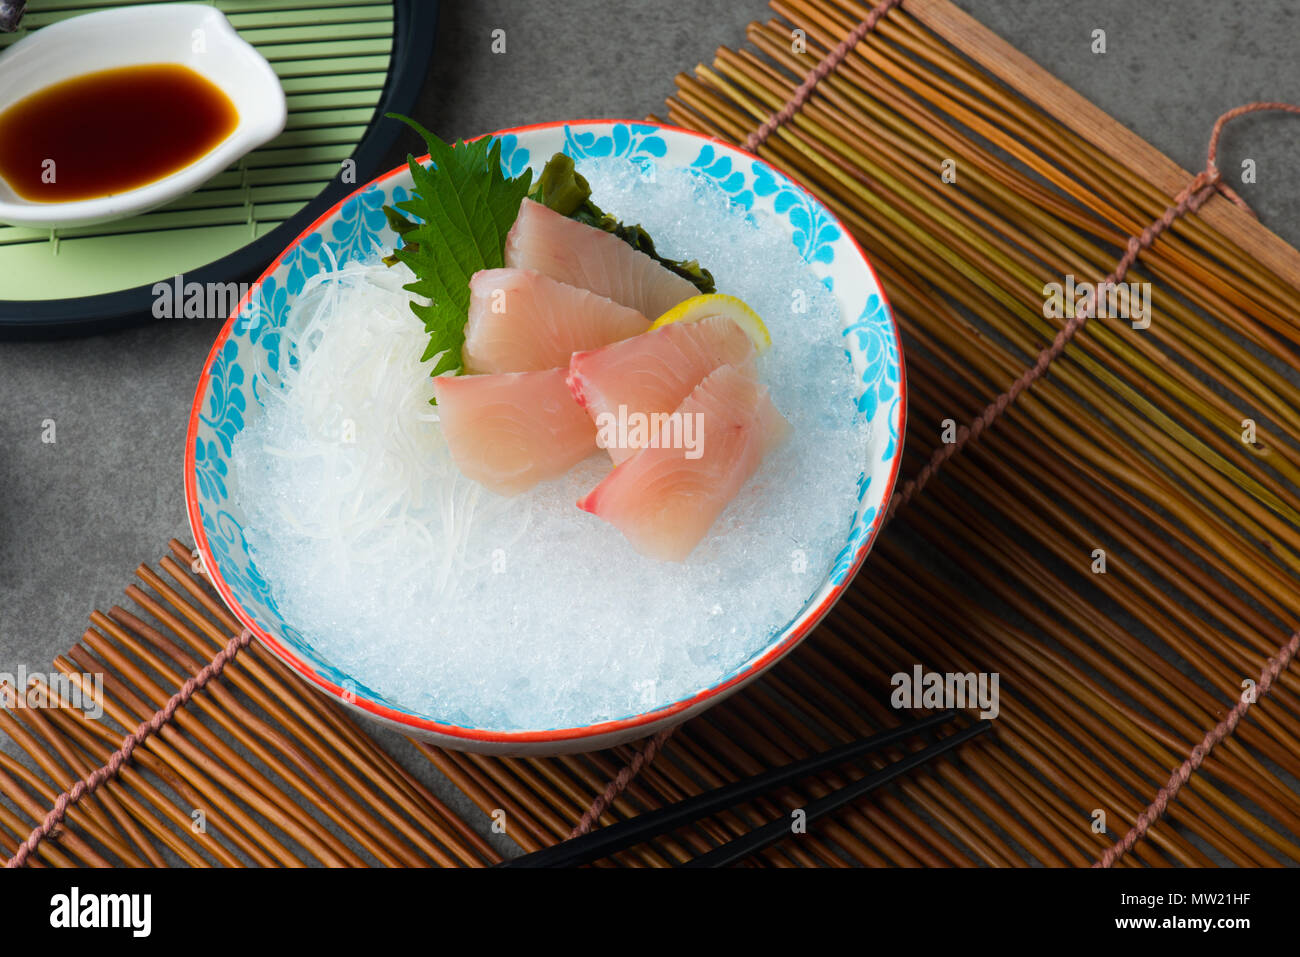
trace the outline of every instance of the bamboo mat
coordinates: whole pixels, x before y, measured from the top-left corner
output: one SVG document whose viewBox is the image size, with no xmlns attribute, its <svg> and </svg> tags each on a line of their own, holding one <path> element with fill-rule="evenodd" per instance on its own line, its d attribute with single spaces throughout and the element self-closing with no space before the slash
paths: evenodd
<svg viewBox="0 0 1300 957">
<path fill-rule="evenodd" d="M 819 629 L 768 676 L 682 727 L 607 810 L 605 824 L 897 723 L 889 678 L 900 671 L 997 672 L 1002 695 L 994 732 L 749 861 L 755 866 L 1092 864 L 1128 830 L 1183 759 L 1239 699 L 1300 621 L 1299 390 L 1291 374 L 1300 337 L 1300 255 L 1223 197 L 1165 232 L 1127 277 L 1153 286 L 1150 327 L 1094 319 L 999 423 L 962 451 L 890 522 L 857 580 Z M 903 478 L 916 474 L 943 440 L 948 422 L 967 423 L 1027 368 L 1065 320 L 1044 318 L 1044 286 L 1069 274 L 1088 282 L 1109 274 L 1127 239 L 1157 218 L 1192 177 L 943 0 L 909 0 L 887 15 L 759 152 L 811 188 L 857 236 L 878 268 L 904 335 L 910 400 Z M 37 864 L 138 863 L 153 843 L 191 863 L 492 863 L 494 852 L 333 706 L 306 689 L 255 644 L 153 740 L 131 770 L 75 809 L 60 839 L 42 844 Z M 1293 665 L 1204 764 L 1121 866 L 1300 864 L 1300 667 Z M 96 614 L 81 646 L 55 665 L 68 671 L 108 671 L 114 720 L 126 727 L 148 715 L 227 640 L 236 624 L 188 568 L 188 550 L 173 542 L 172 554 L 127 593 L 140 611 Z M 869 12 L 848 0 L 775 0 L 773 20 L 749 27 L 746 44 L 679 78 L 665 119 L 739 143 L 790 97 L 804 75 Z M 560 841 L 637 748 L 549 759 L 493 759 L 416 745 L 428 760 L 524 851 Z M 116 738 L 61 711 L 0 711 L 2 728 L 41 763 L 42 777 L 2 759 L 0 843 L 10 854 L 62 787 L 104 760 Z M 813 799 L 878 764 L 865 761 L 622 854 L 605 865 L 661 866 L 684 860 Z M 188 808 L 208 807 L 208 835 L 193 834 Z M 257 760 L 242 762 L 229 746 L 236 740 Z M 945 160 L 955 160 L 956 182 L 944 181 Z"/>
<path fill-rule="evenodd" d="M 308 687 L 266 650 L 253 643 L 140 748 L 122 773 L 76 805 L 58 835 L 39 845 L 28 866 L 294 866 L 483 866 L 501 859 L 490 845 L 359 728 L 340 706 Z M 0 710 L 0 730 L 32 757 L 36 771 L 0 751 L 0 817 L 0 847 L 8 857 L 48 811 L 58 793 L 107 760 L 127 732 L 154 713 L 241 628 L 205 579 L 194 571 L 191 549 L 174 540 L 156 570 L 142 564 L 126 593 L 132 605 L 95 613 L 79 644 L 53 664 L 64 675 L 104 675 L 104 716 L 92 721 L 74 707 L 11 707 Z"/>
</svg>

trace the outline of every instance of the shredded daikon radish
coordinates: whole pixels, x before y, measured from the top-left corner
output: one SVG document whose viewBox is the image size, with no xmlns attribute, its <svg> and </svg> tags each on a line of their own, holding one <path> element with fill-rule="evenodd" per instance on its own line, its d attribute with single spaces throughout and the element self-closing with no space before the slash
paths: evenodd
<svg viewBox="0 0 1300 957">
<path fill-rule="evenodd" d="M 489 561 L 466 550 L 476 531 L 491 535 L 495 547 L 506 547 L 527 530 L 529 502 L 493 497 L 456 470 L 441 435 L 429 375 L 434 360 L 419 361 L 427 338 L 401 287 L 413 279 L 406 266 L 388 267 L 375 260 L 328 268 L 310 279 L 292 305 L 281 334 L 276 384 L 260 393 L 266 410 L 237 443 L 236 465 L 256 469 L 255 456 L 241 455 L 254 434 L 263 452 L 279 460 L 298 477 L 301 496 L 277 497 L 272 514 L 287 527 L 320 547 L 310 566 L 320 570 L 326 562 L 342 567 L 397 567 L 414 582 L 442 593 L 455 584 L 459 572 Z M 256 474 L 241 476 L 241 486 L 257 485 Z"/>
</svg>

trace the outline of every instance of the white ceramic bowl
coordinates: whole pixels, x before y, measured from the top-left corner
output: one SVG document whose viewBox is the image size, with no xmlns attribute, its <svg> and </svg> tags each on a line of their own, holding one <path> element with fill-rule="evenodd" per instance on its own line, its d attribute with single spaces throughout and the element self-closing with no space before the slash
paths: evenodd
<svg viewBox="0 0 1300 957">
<path fill-rule="evenodd" d="M 622 158 L 640 168 L 686 169 L 717 184 L 737 207 L 767 213 L 773 229 L 781 229 L 837 299 L 844 327 L 825 347 L 848 355 L 857 376 L 857 392 L 843 400 L 853 402 L 869 435 L 866 458 L 860 463 L 857 503 L 845 504 L 842 547 L 829 567 L 822 570 L 804 606 L 790 609 L 790 621 L 752 656 L 695 693 L 641 712 L 580 727 L 504 731 L 455 725 L 437 715 L 423 714 L 367 688 L 318 652 L 314 640 L 282 615 L 271 587 L 258 570 L 244 534 L 245 502 L 259 491 L 241 487 L 229 461 L 234 437 L 262 413 L 262 402 L 278 360 L 281 331 L 294 298 L 329 259 L 341 264 L 395 244 L 381 207 L 408 199 L 413 183 L 405 165 L 363 186 L 316 221 L 266 270 L 216 338 L 197 387 L 188 430 L 185 469 L 187 509 L 196 544 L 213 584 L 234 613 L 267 647 L 313 685 L 369 717 L 442 746 L 485 753 L 546 754 L 606 748 L 689 718 L 740 689 L 793 649 L 839 599 L 871 547 L 901 463 L 906 399 L 901 347 L 886 297 L 863 251 L 829 211 L 801 186 L 753 155 L 702 134 L 655 124 L 606 119 L 543 124 L 501 131 L 502 165 L 511 176 L 531 166 L 536 172 L 553 153 L 563 150 L 581 164 L 585 158 Z"/>
<path fill-rule="evenodd" d="M 238 113 L 238 124 L 228 137 L 193 163 L 157 181 L 112 196 L 59 203 L 36 202 L 22 198 L 0 177 L 0 222 L 43 228 L 89 225 L 140 213 L 164 204 L 191 191 L 253 149 L 280 134 L 287 119 L 285 96 L 275 73 L 268 62 L 235 31 L 221 11 L 201 4 L 150 4 L 99 11 L 50 24 L 13 45 L 0 56 L 0 112 L 50 85 L 92 72 L 157 63 L 185 65 L 214 84 L 230 98 Z"/>
</svg>

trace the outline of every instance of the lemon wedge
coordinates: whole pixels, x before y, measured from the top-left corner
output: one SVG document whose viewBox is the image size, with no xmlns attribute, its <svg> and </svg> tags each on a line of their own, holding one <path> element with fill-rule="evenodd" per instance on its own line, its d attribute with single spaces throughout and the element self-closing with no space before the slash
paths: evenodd
<svg viewBox="0 0 1300 957">
<path fill-rule="evenodd" d="M 771 347 L 771 338 L 767 328 L 757 313 L 740 298 L 726 294 L 706 294 L 688 298 L 663 314 L 651 326 L 652 331 L 674 322 L 694 322 L 711 317 L 722 316 L 731 319 L 749 336 L 757 354 L 762 354 Z"/>
</svg>

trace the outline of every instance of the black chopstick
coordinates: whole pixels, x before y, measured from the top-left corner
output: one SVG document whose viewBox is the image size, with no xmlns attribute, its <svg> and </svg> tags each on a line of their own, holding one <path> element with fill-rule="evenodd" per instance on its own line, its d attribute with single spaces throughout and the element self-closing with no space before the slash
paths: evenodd
<svg viewBox="0 0 1300 957">
<path fill-rule="evenodd" d="M 861 797 L 901 775 L 941 755 L 989 729 L 992 722 L 980 719 L 974 724 L 941 740 L 928 748 L 915 752 L 887 766 L 808 804 L 804 811 L 808 823 Z M 790 819 L 781 817 L 700 856 L 678 865 L 680 867 L 725 867 L 765 848 L 791 834 Z"/>
<path fill-rule="evenodd" d="M 921 731 L 947 723 L 959 714 L 955 709 L 934 714 L 880 733 L 700 794 L 696 796 L 517 858 L 503 862 L 497 867 L 552 867 L 575 866 L 605 857 L 639 843 L 816 773 L 833 768 L 853 758 L 873 752 L 912 736 Z M 778 821 L 783 830 L 787 822 Z"/>
</svg>

